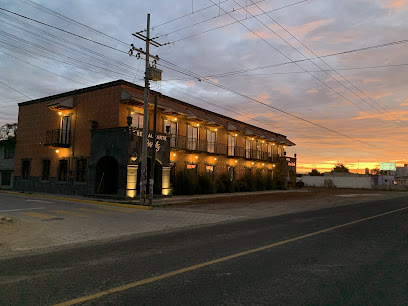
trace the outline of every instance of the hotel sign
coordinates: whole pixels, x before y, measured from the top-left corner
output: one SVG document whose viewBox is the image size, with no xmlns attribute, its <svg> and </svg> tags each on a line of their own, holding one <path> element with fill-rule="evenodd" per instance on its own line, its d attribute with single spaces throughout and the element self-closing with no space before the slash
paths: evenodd
<svg viewBox="0 0 408 306">
<path fill-rule="evenodd" d="M 154 143 L 153 138 L 153 134 L 151 131 L 148 135 L 147 146 L 149 149 L 153 149 L 153 143 L 157 153 L 158 152 L 159 152 L 164 145 L 163 141 L 164 142 L 166 142 L 168 138 L 168 136 L 164 134 L 157 134 L 155 144 Z M 133 133 L 138 137 L 142 137 L 143 135 L 143 131 L 139 129 L 132 129 Z"/>
<path fill-rule="evenodd" d="M 383 171 L 396 171 L 396 163 L 386 162 L 381 162 L 380 165 L 380 170 Z"/>
</svg>

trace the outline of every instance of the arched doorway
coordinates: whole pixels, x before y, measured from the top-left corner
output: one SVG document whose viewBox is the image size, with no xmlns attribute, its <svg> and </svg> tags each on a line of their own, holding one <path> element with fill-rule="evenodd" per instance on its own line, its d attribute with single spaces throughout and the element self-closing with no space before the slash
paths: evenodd
<svg viewBox="0 0 408 306">
<path fill-rule="evenodd" d="M 155 161 L 154 178 L 154 194 L 161 194 L 162 192 L 162 167 L 161 163 L 157 160 Z M 147 159 L 147 184 L 149 184 L 150 175 L 151 163 L 151 159 L 149 156 Z M 139 195 L 140 193 L 140 188 L 141 168 L 141 162 L 139 162 L 138 173 L 137 178 L 138 176 L 137 187 L 137 191 Z M 147 194 L 148 192 L 148 185 L 147 187 Z"/>
<path fill-rule="evenodd" d="M 110 156 L 105 156 L 100 159 L 96 165 L 96 175 L 95 194 L 117 194 L 118 190 L 118 183 L 119 167 L 118 163 L 116 159 Z"/>
</svg>

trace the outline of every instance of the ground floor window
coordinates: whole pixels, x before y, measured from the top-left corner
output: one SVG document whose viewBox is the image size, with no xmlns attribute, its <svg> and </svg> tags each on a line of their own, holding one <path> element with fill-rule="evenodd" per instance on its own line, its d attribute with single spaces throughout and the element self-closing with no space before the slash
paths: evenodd
<svg viewBox="0 0 408 306">
<path fill-rule="evenodd" d="M 11 184 L 11 180 L 12 172 L 10 171 L 4 171 L 2 172 L 1 173 L 1 185 L 4 186 L 10 186 Z"/>
<path fill-rule="evenodd" d="M 49 160 L 43 160 L 42 163 L 42 171 L 41 180 L 48 181 L 50 180 L 50 169 L 51 161 Z"/>
<path fill-rule="evenodd" d="M 59 163 L 58 176 L 58 180 L 61 181 L 67 181 L 68 173 L 68 160 L 60 160 Z"/>
<path fill-rule="evenodd" d="M 76 160 L 76 181 L 79 182 L 85 182 L 86 180 L 86 173 L 87 161 L 85 158 L 81 158 Z"/>
<path fill-rule="evenodd" d="M 198 174 L 198 168 L 196 164 L 187 164 L 187 170 L 190 171 L 195 174 Z"/>
<path fill-rule="evenodd" d="M 31 161 L 29 160 L 22 160 L 21 173 L 22 173 L 21 175 L 23 179 L 28 179 L 30 175 L 30 171 Z"/>
</svg>

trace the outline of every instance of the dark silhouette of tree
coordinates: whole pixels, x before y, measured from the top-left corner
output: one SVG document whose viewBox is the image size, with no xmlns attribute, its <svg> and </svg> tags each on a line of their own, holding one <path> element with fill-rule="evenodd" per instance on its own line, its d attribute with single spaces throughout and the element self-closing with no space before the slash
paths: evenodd
<svg viewBox="0 0 408 306">
<path fill-rule="evenodd" d="M 337 163 L 339 164 L 336 164 L 332 171 L 332 172 L 336 172 L 349 173 L 349 169 L 341 163 Z"/>
<path fill-rule="evenodd" d="M 323 176 L 324 174 L 319 172 L 316 168 L 312 169 L 311 172 L 309 172 L 309 175 L 312 176 Z"/>
</svg>

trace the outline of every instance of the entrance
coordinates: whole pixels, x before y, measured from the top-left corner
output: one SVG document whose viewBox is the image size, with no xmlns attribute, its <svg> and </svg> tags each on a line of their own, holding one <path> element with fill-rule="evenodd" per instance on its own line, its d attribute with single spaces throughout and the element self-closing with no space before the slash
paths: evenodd
<svg viewBox="0 0 408 306">
<path fill-rule="evenodd" d="M 116 159 L 110 156 L 103 156 L 98 162 L 96 166 L 96 171 L 95 194 L 117 194 L 118 190 L 118 185 L 119 167 L 118 163 Z"/>
<path fill-rule="evenodd" d="M 156 159 L 155 163 L 154 176 L 154 194 L 158 194 L 161 195 L 162 191 L 162 165 Z M 147 157 L 147 187 L 146 191 L 148 196 L 149 189 L 148 191 L 149 185 L 150 174 L 151 164 L 151 158 Z M 137 187 L 137 191 L 139 195 L 140 193 L 140 189 L 141 169 L 141 161 L 139 164 L 137 178 L 138 176 Z"/>
</svg>

